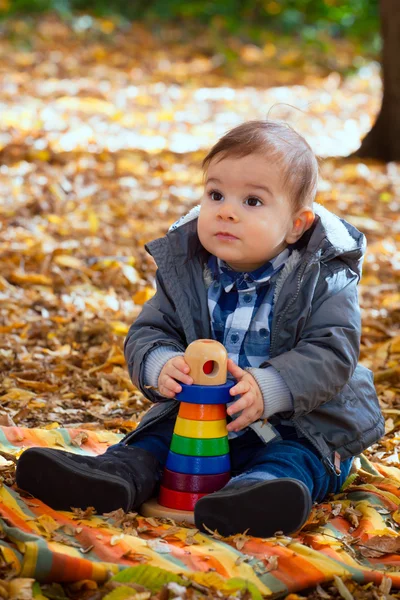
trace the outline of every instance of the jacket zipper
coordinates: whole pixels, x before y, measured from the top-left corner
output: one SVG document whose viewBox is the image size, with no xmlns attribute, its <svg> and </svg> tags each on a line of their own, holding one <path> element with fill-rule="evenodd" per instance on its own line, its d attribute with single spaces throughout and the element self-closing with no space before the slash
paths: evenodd
<svg viewBox="0 0 400 600">
<path fill-rule="evenodd" d="M 276 332 L 278 328 L 281 321 L 295 300 L 296 301 L 300 291 L 301 284 L 301 280 L 308 265 L 311 261 L 311 258 L 303 264 L 303 268 L 299 270 L 297 281 L 296 292 L 291 301 L 287 306 L 284 312 L 280 316 L 277 322 L 272 335 L 271 341 L 270 356 L 272 355 L 274 344 L 276 337 Z M 296 430 L 302 434 L 316 449 L 321 456 L 322 461 L 325 467 L 332 473 L 337 476 L 338 474 L 334 465 L 331 460 L 327 457 L 322 455 L 321 451 L 315 443 L 313 439 L 308 434 L 301 426 L 298 422 L 292 421 L 294 426 Z"/>
<path fill-rule="evenodd" d="M 301 280 L 306 269 L 311 259 L 306 262 L 301 270 L 299 270 L 299 275 L 298 273 L 296 292 L 294 296 L 280 316 L 272 333 L 271 341 L 270 354 L 270 358 L 273 353 L 274 343 L 276 336 L 276 332 L 281 321 L 290 307 L 297 298 L 300 290 Z"/>
<path fill-rule="evenodd" d="M 302 434 L 313 446 L 318 452 L 321 456 L 322 462 L 329 471 L 336 476 L 340 475 L 340 472 L 338 473 L 334 465 L 330 459 L 326 456 L 322 455 L 321 451 L 313 440 L 297 421 L 292 421 L 294 426 L 296 430 Z"/>
</svg>

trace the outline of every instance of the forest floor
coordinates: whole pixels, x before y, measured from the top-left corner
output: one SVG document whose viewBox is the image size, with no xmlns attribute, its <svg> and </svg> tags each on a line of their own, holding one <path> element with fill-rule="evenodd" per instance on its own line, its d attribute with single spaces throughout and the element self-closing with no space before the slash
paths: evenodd
<svg viewBox="0 0 400 600">
<path fill-rule="evenodd" d="M 182 32 L 171 27 L 155 33 L 138 24 L 119 28 L 113 21 L 82 16 L 67 24 L 54 17 L 15 19 L 4 25 L 0 42 L 0 257 L 0 425 L 43 428 L 78 427 L 126 432 L 135 427 L 149 403 L 130 382 L 123 355 L 123 339 L 145 301 L 154 293 L 155 264 L 143 248 L 146 242 L 164 234 L 168 226 L 200 201 L 202 187 L 201 158 L 223 132 L 244 120 L 269 116 L 286 120 L 304 135 L 322 159 L 318 201 L 353 224 L 367 235 L 368 247 L 359 292 L 363 323 L 360 361 L 374 371 L 376 387 L 386 420 L 386 436 L 368 452 L 370 460 L 398 466 L 400 415 L 400 252 L 400 165 L 345 158 L 356 149 L 373 122 L 381 102 L 380 66 L 359 57 L 359 71 L 344 75 L 351 49 L 338 42 L 334 57 L 307 52 L 273 38 L 262 48 L 230 40 L 236 58 L 229 59 L 204 32 L 188 40 Z M 5 470 L 6 484 L 13 474 Z"/>
</svg>

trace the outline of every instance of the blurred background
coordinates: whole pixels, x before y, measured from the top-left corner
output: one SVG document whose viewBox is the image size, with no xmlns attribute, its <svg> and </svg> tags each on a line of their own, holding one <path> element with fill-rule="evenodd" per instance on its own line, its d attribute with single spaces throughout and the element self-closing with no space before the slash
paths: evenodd
<svg viewBox="0 0 400 600">
<path fill-rule="evenodd" d="M 0 0 L 0 435 L 13 441 L 0 447 L 0 484 L 14 483 L 15 457 L 23 447 L 25 434 L 38 443 L 47 436 L 64 449 L 70 428 L 80 428 L 68 450 L 86 444 L 89 434 L 121 434 L 132 430 L 150 404 L 129 381 L 123 351 L 124 336 L 145 302 L 154 294 L 155 265 L 143 244 L 166 233 L 168 226 L 199 202 L 202 192 L 201 162 L 211 145 L 227 130 L 245 120 L 268 117 L 285 120 L 303 134 L 322 160 L 317 201 L 365 232 L 369 244 L 359 291 L 363 323 L 360 361 L 374 371 L 375 383 L 386 421 L 386 436 L 366 454 L 384 465 L 397 465 L 400 421 L 400 163 L 399 0 L 161 0 L 133 1 L 91 0 Z M 392 598 L 387 577 L 379 589 L 368 582 L 359 598 Z M 376 526 L 376 540 L 386 522 L 398 530 L 399 516 L 387 515 L 398 505 L 391 502 Z M 356 529 L 361 513 L 349 508 L 349 532 Z M 396 554 L 375 560 L 394 570 Z M 330 513 L 319 510 L 313 526 L 328 522 Z M 354 598 L 343 583 L 335 597 Z M 66 598 L 60 587 L 47 597 Z M 318 588 L 313 598 L 333 598 Z M 54 538 L 55 525 L 40 523 Z M 397 550 L 382 541 L 383 553 Z M 15 544 L 2 533 L 2 544 Z"/>
<path fill-rule="evenodd" d="M 317 200 L 367 233 L 369 245 L 360 292 L 364 323 L 361 360 L 375 371 L 378 392 L 387 416 L 388 431 L 397 429 L 400 343 L 398 327 L 400 310 L 399 279 L 399 163 L 392 159 L 376 160 L 355 155 L 363 137 L 371 130 L 382 105 L 383 46 L 380 11 L 377 0 L 224 0 L 122 2 L 58 0 L 0 0 L 0 247 L 2 266 L 0 277 L 0 415 L 2 423 L 53 428 L 71 425 L 127 431 L 136 425 L 148 403 L 129 381 L 123 354 L 123 339 L 144 303 L 154 292 L 155 265 L 144 249 L 145 242 L 163 235 L 170 224 L 199 201 L 202 191 L 201 161 L 209 147 L 228 129 L 245 120 L 269 117 L 286 120 L 303 134 L 321 158 L 321 178 Z M 383 0 L 387 16 L 396 1 Z M 384 127 L 385 141 L 395 127 Z M 398 10 L 393 9 L 390 20 L 396 21 Z M 391 65 L 398 60 L 392 51 Z"/>
</svg>

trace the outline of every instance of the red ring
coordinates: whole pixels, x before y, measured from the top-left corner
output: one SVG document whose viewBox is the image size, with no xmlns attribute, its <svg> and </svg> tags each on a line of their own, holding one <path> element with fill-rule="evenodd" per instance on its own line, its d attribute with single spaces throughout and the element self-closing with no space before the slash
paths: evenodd
<svg viewBox="0 0 400 600">
<path fill-rule="evenodd" d="M 171 490 L 161 485 L 160 487 L 160 491 L 158 500 L 159 504 L 166 507 L 180 510 L 193 511 L 195 505 L 199 499 L 208 494 L 195 494 Z"/>
<path fill-rule="evenodd" d="M 163 474 L 162 484 L 168 489 L 187 493 L 208 494 L 217 491 L 226 485 L 230 479 L 230 473 L 228 472 L 210 475 L 202 475 L 188 474 L 175 472 L 165 468 Z"/>
</svg>

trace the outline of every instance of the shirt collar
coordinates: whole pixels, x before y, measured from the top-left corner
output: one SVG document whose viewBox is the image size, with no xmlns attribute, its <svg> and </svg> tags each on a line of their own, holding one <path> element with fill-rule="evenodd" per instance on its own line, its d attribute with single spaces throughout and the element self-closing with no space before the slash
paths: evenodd
<svg viewBox="0 0 400 600">
<path fill-rule="evenodd" d="M 258 268 L 250 272 L 239 272 L 232 269 L 222 260 L 211 254 L 208 264 L 215 280 L 220 282 L 227 293 L 235 288 L 238 290 L 248 290 L 257 289 L 268 282 L 272 276 L 278 272 L 284 265 L 292 251 L 292 247 L 288 246 L 276 256 Z"/>
</svg>

